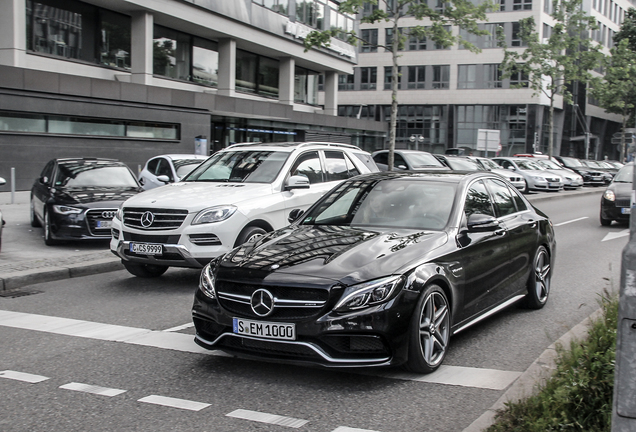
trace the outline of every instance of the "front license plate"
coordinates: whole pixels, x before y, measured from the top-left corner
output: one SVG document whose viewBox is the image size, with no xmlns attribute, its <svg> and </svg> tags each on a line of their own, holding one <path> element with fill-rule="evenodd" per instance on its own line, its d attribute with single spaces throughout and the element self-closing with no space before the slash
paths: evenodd
<svg viewBox="0 0 636 432">
<path fill-rule="evenodd" d="M 295 324 L 255 321 L 238 318 L 233 318 L 233 333 L 243 335 L 247 335 L 261 338 L 283 340 L 296 340 L 295 329 Z"/>
<path fill-rule="evenodd" d="M 146 255 L 162 255 L 162 245 L 158 244 L 138 243 L 130 243 L 129 250 L 134 253 Z"/>
<path fill-rule="evenodd" d="M 102 229 L 110 229 L 112 226 L 112 220 L 97 220 L 97 222 L 96 227 Z"/>
<path fill-rule="evenodd" d="M 621 208 L 621 213 L 624 214 L 630 214 L 631 212 L 631 208 Z"/>
</svg>

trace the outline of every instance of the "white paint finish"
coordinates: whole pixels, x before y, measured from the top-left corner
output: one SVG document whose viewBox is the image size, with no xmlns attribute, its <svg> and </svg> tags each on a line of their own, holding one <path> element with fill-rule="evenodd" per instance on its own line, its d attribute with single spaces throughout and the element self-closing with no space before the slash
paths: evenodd
<svg viewBox="0 0 636 432">
<path fill-rule="evenodd" d="M 49 379 L 48 377 L 32 374 L 14 371 L 8 370 L 0 371 L 0 378 L 5 378 L 24 382 L 33 383 L 38 383 Z"/>
<path fill-rule="evenodd" d="M 188 323 L 182 325 L 173 327 L 168 329 L 162 330 L 165 332 L 175 332 L 189 328 L 194 327 L 194 323 Z"/>
<path fill-rule="evenodd" d="M 204 403 L 175 398 L 168 397 L 156 395 L 152 395 L 139 399 L 138 402 L 140 402 L 170 407 L 188 410 L 193 411 L 199 411 L 212 405 L 210 404 Z"/>
<path fill-rule="evenodd" d="M 295 418 L 247 410 L 239 409 L 225 415 L 225 416 L 264 423 L 273 424 L 295 428 L 300 428 L 309 422 L 309 421 Z"/>
<path fill-rule="evenodd" d="M 63 389 L 82 392 L 94 394 L 111 397 L 116 396 L 127 391 L 125 390 L 102 387 L 88 384 L 78 383 L 73 382 L 60 386 L 61 389 Z"/>
<path fill-rule="evenodd" d="M 619 232 L 615 232 L 609 233 L 603 238 L 602 242 L 603 242 L 620 238 L 631 235 L 630 234 L 630 230 L 626 229 Z"/>
<path fill-rule="evenodd" d="M 572 223 L 587 219 L 589 218 L 587 217 L 582 217 L 580 218 L 579 218 L 571 220 L 557 224 L 554 224 L 555 227 L 557 227 Z"/>
<path fill-rule="evenodd" d="M 333 432 L 377 432 L 379 431 L 370 430 L 366 429 L 352 428 L 344 426 L 339 426 L 339 427 L 332 431 Z"/>
<path fill-rule="evenodd" d="M 449 366 L 443 365 L 434 373 L 422 375 L 405 372 L 396 372 L 390 371 L 382 373 L 373 373 L 368 375 L 375 375 L 389 378 L 431 383 L 481 388 L 496 390 L 504 390 L 516 380 L 521 374 L 521 372 L 504 371 L 498 370 L 456 366 Z"/>
</svg>

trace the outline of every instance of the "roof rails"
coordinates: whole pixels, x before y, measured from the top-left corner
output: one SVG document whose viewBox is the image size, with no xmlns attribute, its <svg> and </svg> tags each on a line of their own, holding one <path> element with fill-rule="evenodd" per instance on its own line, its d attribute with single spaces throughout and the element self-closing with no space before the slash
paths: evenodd
<svg viewBox="0 0 636 432">
<path fill-rule="evenodd" d="M 260 142 L 246 142 L 244 143 L 236 143 L 226 147 L 226 149 L 249 146 L 255 145 L 268 146 L 279 146 L 286 147 L 295 146 L 302 147 L 316 145 L 320 145 L 327 146 L 348 148 L 353 149 L 361 149 L 354 145 L 341 143 L 323 142 L 270 142 L 266 143 Z"/>
</svg>

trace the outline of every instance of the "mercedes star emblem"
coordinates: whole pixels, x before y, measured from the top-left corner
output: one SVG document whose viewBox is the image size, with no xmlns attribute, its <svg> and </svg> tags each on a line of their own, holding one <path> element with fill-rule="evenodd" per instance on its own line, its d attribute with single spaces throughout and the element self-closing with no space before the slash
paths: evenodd
<svg viewBox="0 0 636 432">
<path fill-rule="evenodd" d="M 154 221 L 154 216 L 152 212 L 148 211 L 147 211 L 141 215 L 141 225 L 146 228 L 152 225 Z"/>
<path fill-rule="evenodd" d="M 250 300 L 250 304 L 252 309 L 255 314 L 261 317 L 267 316 L 271 314 L 274 308 L 274 298 L 272 294 L 268 291 L 264 289 L 257 289 L 252 295 Z"/>
</svg>

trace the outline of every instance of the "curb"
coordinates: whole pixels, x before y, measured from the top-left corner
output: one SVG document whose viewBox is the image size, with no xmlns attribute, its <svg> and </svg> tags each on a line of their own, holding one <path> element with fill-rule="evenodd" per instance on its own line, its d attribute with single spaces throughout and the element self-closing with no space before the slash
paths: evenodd
<svg viewBox="0 0 636 432">
<path fill-rule="evenodd" d="M 580 323 L 575 326 L 547 348 L 513 384 L 508 389 L 495 403 L 495 404 L 464 430 L 461 432 L 480 432 L 487 428 L 495 423 L 495 416 L 497 411 L 505 408 L 506 404 L 520 401 L 532 395 L 543 385 L 556 369 L 557 347 L 569 347 L 573 340 L 581 340 L 587 335 L 590 323 L 602 315 L 602 309 L 599 308 Z"/>
</svg>

